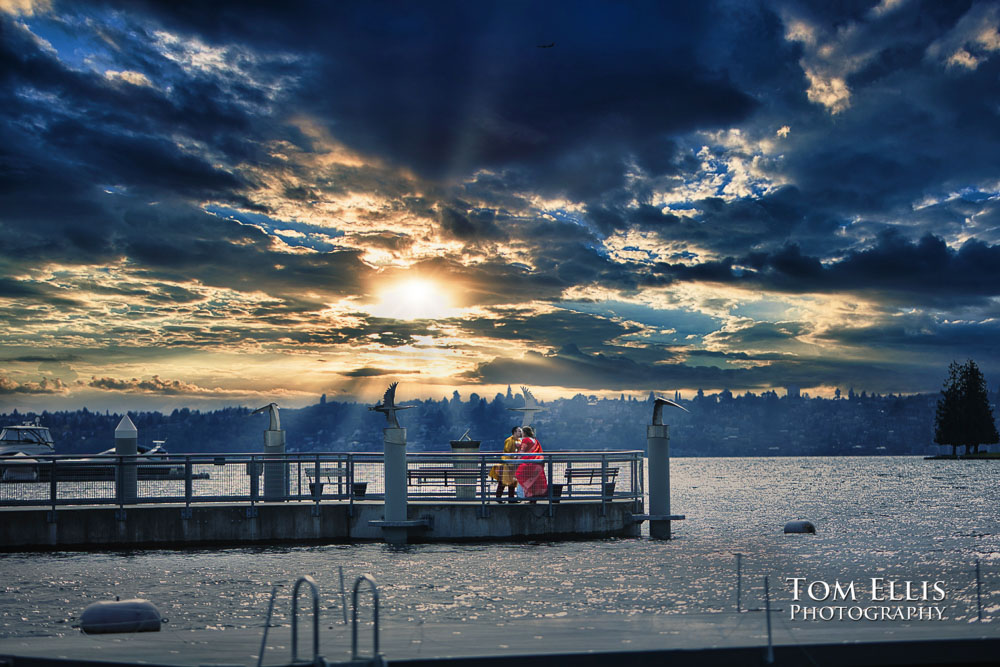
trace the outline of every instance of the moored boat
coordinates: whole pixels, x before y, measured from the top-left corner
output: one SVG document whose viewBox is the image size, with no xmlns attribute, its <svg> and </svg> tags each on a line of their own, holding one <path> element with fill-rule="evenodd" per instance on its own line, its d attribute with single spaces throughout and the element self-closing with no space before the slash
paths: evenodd
<svg viewBox="0 0 1000 667">
<path fill-rule="evenodd" d="M 37 418 L 33 421 L 25 421 L 20 425 L 4 427 L 0 433 L 0 457 L 14 456 L 20 454 L 27 456 L 49 455 L 54 454 L 54 442 L 48 427 L 41 426 Z"/>
</svg>

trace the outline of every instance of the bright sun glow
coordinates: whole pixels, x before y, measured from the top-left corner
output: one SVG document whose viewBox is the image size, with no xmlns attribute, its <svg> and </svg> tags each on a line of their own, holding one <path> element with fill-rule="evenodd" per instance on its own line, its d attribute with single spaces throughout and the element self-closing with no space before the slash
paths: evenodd
<svg viewBox="0 0 1000 667">
<path fill-rule="evenodd" d="M 372 310 L 372 314 L 377 316 L 404 320 L 421 319 L 437 319 L 454 315 L 459 311 L 451 307 L 447 293 L 438 285 L 426 280 L 414 279 L 398 283 L 381 292 L 380 301 Z"/>
</svg>

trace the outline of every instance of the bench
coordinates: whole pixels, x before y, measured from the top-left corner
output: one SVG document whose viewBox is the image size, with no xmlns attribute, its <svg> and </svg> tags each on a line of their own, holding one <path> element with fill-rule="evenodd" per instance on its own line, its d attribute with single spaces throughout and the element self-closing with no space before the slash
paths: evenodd
<svg viewBox="0 0 1000 667">
<path fill-rule="evenodd" d="M 564 473 L 566 481 L 566 485 L 567 495 L 572 495 L 572 491 L 574 486 L 595 485 L 600 485 L 602 478 L 602 467 L 584 467 L 582 468 L 567 468 Z M 605 487 L 603 495 L 611 496 L 614 494 L 614 490 L 619 470 L 617 467 L 609 467 L 604 469 L 606 474 L 605 483 Z"/>
<path fill-rule="evenodd" d="M 331 481 L 345 477 L 347 474 L 347 469 L 343 467 L 320 467 L 319 472 L 320 480 Z M 307 467 L 303 466 L 306 476 L 312 480 L 316 476 L 316 469 L 314 465 L 310 465 Z"/>
<path fill-rule="evenodd" d="M 480 473 L 478 466 L 474 469 L 443 466 L 423 466 L 407 469 L 407 481 L 410 486 L 446 486 L 450 484 L 477 484 L 480 480 Z"/>
</svg>

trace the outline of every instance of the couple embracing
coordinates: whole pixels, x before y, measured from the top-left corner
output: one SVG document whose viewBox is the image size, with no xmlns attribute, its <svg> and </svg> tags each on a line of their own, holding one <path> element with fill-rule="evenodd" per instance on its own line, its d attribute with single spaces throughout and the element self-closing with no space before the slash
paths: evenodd
<svg viewBox="0 0 1000 667">
<path fill-rule="evenodd" d="M 512 456 L 503 456 L 504 461 L 524 461 L 520 464 L 506 463 L 494 465 L 488 475 L 497 482 L 496 497 L 502 503 L 504 487 L 508 488 L 509 502 L 516 503 L 519 495 L 530 499 L 546 495 L 548 486 L 543 464 L 534 462 L 542 460 L 542 449 L 531 426 L 512 428 L 511 436 L 506 439 L 503 452 Z M 517 490 L 520 485 L 520 494 Z"/>
</svg>

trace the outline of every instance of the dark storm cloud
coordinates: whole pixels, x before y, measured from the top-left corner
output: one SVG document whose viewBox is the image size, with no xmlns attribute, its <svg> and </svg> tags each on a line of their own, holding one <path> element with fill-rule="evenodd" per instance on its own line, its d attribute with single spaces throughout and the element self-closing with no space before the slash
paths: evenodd
<svg viewBox="0 0 1000 667">
<path fill-rule="evenodd" d="M 79 306 L 81 302 L 72 298 L 63 290 L 53 288 L 47 285 L 0 277 L 0 298 L 9 298 L 24 302 L 42 303 L 66 307 Z"/>
<path fill-rule="evenodd" d="M 495 212 L 488 210 L 477 210 L 469 212 L 458 210 L 450 206 L 442 209 L 439 215 L 439 220 L 442 230 L 448 235 L 460 240 L 469 242 L 487 239 L 498 239 L 503 237 L 503 233 L 497 225 Z"/>
<path fill-rule="evenodd" d="M 924 354 L 937 351 L 942 355 L 966 356 L 972 358 L 1000 358 L 1000 322 L 991 316 L 984 321 L 953 321 L 945 322 L 926 316 L 911 316 L 892 319 L 890 323 L 853 327 L 846 326 L 830 328 L 819 334 L 820 338 L 847 345 L 885 349 L 906 350 Z"/>
<path fill-rule="evenodd" d="M 157 207 L 132 210 L 125 216 L 123 230 L 128 234 L 125 255 L 162 279 L 183 282 L 194 278 L 207 285 L 244 290 L 259 290 L 273 296 L 285 296 L 294 301 L 300 300 L 297 294 L 306 285 L 316 294 L 354 294 L 370 270 L 358 260 L 359 250 L 341 250 L 322 253 L 282 253 L 276 248 L 274 239 L 256 227 L 221 218 L 184 206 L 173 208 Z"/>
<path fill-rule="evenodd" d="M 945 305 L 954 301 L 977 301 L 1000 293 L 1000 246 L 991 246 L 974 239 L 967 241 L 957 250 L 950 249 L 941 238 L 928 235 L 915 242 L 910 242 L 897 233 L 885 232 L 872 248 L 848 253 L 842 260 L 825 267 L 821 265 L 818 258 L 803 255 L 794 244 L 767 258 L 761 281 L 770 286 L 798 291 L 867 291 L 886 294 L 902 301 Z"/>
<path fill-rule="evenodd" d="M 340 373 L 338 374 L 347 377 L 374 377 L 407 374 L 419 374 L 419 371 L 407 370 L 397 370 L 368 367 L 364 367 Z"/>
<path fill-rule="evenodd" d="M 563 310 L 552 312 L 538 313 L 516 308 L 494 308 L 489 310 L 489 316 L 480 318 L 465 318 L 455 324 L 471 335 L 506 341 L 520 341 L 534 344 L 539 347 L 558 348 L 565 344 L 566 332 L 571 332 L 575 344 L 589 350 L 603 349 L 611 341 L 621 336 L 637 332 L 641 329 L 633 323 L 615 321 L 609 318 Z"/>
<path fill-rule="evenodd" d="M 0 75 L 6 84 L 0 87 L 0 102 L 5 108 L 0 127 L 0 222 L 17 228 L 17 232 L 0 235 L 0 247 L 12 262 L 44 261 L 92 264 L 115 259 L 123 246 L 132 244 L 137 256 L 158 254 L 160 261 L 181 255 L 166 238 L 157 252 L 153 240 L 170 231 L 179 236 L 192 231 L 203 214 L 191 210 L 176 216 L 171 230 L 140 231 L 135 238 L 135 220 L 159 216 L 149 205 L 186 196 L 196 201 L 205 198 L 253 207 L 239 191 L 248 185 L 244 178 L 178 146 L 176 135 L 208 139 L 216 149 L 234 145 L 231 134 L 248 129 L 245 113 L 215 108 L 213 94 L 185 100 L 182 92 L 170 97 L 147 86 L 116 84 L 95 73 L 68 68 L 5 14 L 0 14 Z"/>
<path fill-rule="evenodd" d="M 715 344 L 722 344 L 733 347 L 765 345 L 780 345 L 797 339 L 802 335 L 810 332 L 811 328 L 808 324 L 799 322 L 757 322 L 746 327 L 734 330 L 723 330 L 712 333 L 707 337 Z"/>
<path fill-rule="evenodd" d="M 179 152 L 176 144 L 163 137 L 140 137 L 123 135 L 116 131 L 103 131 L 92 124 L 73 120 L 64 120 L 50 124 L 43 138 L 46 144 L 59 152 L 65 160 L 88 164 L 95 183 L 127 183 L 136 188 L 163 190 L 182 196 L 196 199 L 221 196 L 246 203 L 245 198 L 226 195 L 247 186 L 243 179 L 228 172 L 211 166 L 201 158 Z"/>
<path fill-rule="evenodd" d="M 653 276 L 663 280 L 691 280 L 750 286 L 789 293 L 835 292 L 856 292 L 902 304 L 947 306 L 957 303 L 975 303 L 1000 293 L 1000 245 L 989 245 L 971 238 L 954 251 L 940 238 L 929 234 L 916 241 L 907 240 L 902 234 L 889 229 L 881 233 L 876 243 L 868 248 L 850 251 L 837 261 L 824 263 L 824 257 L 805 254 L 797 244 L 788 244 L 773 252 L 751 253 L 740 258 L 728 257 L 721 260 L 688 264 L 661 262 L 652 266 Z"/>
<path fill-rule="evenodd" d="M 677 363 L 641 364 L 622 356 L 611 358 L 601 354 L 586 355 L 571 345 L 552 356 L 529 351 L 522 359 L 497 359 L 481 364 L 468 375 L 469 379 L 487 384 L 513 384 L 529 382 L 535 385 L 600 390 L 667 390 L 678 387 L 727 388 L 734 390 L 755 389 L 793 385 L 801 387 L 830 386 L 853 384 L 883 391 L 895 386 L 904 378 L 919 375 L 922 382 L 928 379 L 919 366 L 893 363 L 873 363 L 831 359 L 777 360 L 766 365 L 747 368 L 721 368 L 714 366 L 692 366 Z"/>
<path fill-rule="evenodd" d="M 670 168 L 669 161 L 649 147 L 658 144 L 670 152 L 669 134 L 698 128 L 724 126 L 746 118 L 757 103 L 717 70 L 700 65 L 696 54 L 711 40 L 716 16 L 712 7 L 691 3 L 593 3 L 558 5 L 521 2 L 499 6 L 477 3 L 454 3 L 444 11 L 429 5 L 304 3 L 296 7 L 217 3 L 191 11 L 174 3 L 127 3 L 119 6 L 142 13 L 180 32 L 193 32 L 215 43 L 242 43 L 264 49 L 288 49 L 313 55 L 319 62 L 301 107 L 323 116 L 351 148 L 385 157 L 428 176 L 463 176 L 482 167 L 516 167 L 528 171 L 542 189 L 583 195 L 622 186 L 626 169 L 625 154 L 636 153 L 644 167 L 659 173 Z M 542 34 L 557 42 L 555 49 L 534 48 Z"/>
<path fill-rule="evenodd" d="M 79 361 L 83 358 L 75 354 L 63 354 L 59 355 L 28 355 L 4 358 L 0 359 L 0 362 L 7 363 L 55 363 Z"/>
</svg>

